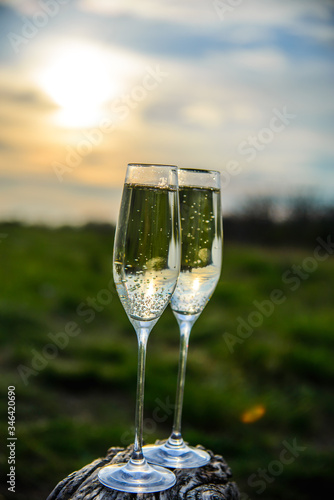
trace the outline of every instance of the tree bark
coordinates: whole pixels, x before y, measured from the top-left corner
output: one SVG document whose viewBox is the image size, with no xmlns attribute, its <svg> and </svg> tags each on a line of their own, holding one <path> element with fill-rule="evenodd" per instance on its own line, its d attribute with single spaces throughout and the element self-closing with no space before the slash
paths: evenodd
<svg viewBox="0 0 334 500">
<path fill-rule="evenodd" d="M 240 495 L 236 484 L 231 481 L 232 472 L 222 456 L 213 454 L 210 450 L 205 450 L 211 455 L 211 461 L 205 466 L 198 468 L 173 470 L 176 476 L 176 484 L 168 490 L 158 493 L 140 494 L 124 493 L 106 488 L 99 481 L 97 475 L 100 468 L 111 463 L 127 462 L 131 456 L 133 445 L 126 448 L 110 448 L 105 458 L 98 459 L 87 465 L 80 470 L 72 473 L 58 484 L 46 500 L 128 500 L 133 499 L 154 500 L 239 500 Z"/>
</svg>

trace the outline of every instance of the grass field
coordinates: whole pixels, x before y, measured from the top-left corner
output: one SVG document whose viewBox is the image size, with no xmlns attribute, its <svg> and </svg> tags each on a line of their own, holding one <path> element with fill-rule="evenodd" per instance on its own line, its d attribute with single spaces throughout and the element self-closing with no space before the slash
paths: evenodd
<svg viewBox="0 0 334 500">
<path fill-rule="evenodd" d="M 263 247 L 230 243 L 226 234 L 222 277 L 214 295 L 194 327 L 190 342 L 184 406 L 183 437 L 193 445 L 201 444 L 224 456 L 231 467 L 244 500 L 248 498 L 298 500 L 319 498 L 334 489 L 333 470 L 333 395 L 334 373 L 333 350 L 334 259 L 324 249 L 314 252 L 317 242 L 308 249 Z M 59 480 L 106 452 L 111 445 L 127 446 L 133 439 L 134 408 L 137 353 L 136 338 L 113 287 L 111 269 L 113 233 L 108 227 L 63 228 L 53 229 L 3 224 L 0 228 L 1 287 L 0 306 L 1 364 L 1 436 L 4 443 L 7 436 L 7 387 L 16 386 L 16 493 L 9 493 L 4 478 L 9 471 L 8 450 L 3 446 L 1 460 L 2 475 L 0 499 L 40 500 L 48 495 Z M 168 308 L 151 333 L 148 346 L 145 399 L 145 443 L 168 437 L 172 423 L 172 405 L 175 393 L 179 341 L 176 321 Z"/>
</svg>

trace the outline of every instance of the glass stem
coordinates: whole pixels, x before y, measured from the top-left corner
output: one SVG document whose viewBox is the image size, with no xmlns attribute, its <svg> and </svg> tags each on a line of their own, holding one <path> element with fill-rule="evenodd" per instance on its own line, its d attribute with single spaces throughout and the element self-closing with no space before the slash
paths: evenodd
<svg viewBox="0 0 334 500">
<path fill-rule="evenodd" d="M 183 401 L 187 359 L 189 339 L 190 333 L 191 333 L 192 323 L 188 321 L 180 321 L 179 325 L 180 331 L 180 352 L 178 374 L 175 407 L 174 420 L 172 433 L 167 443 L 173 446 L 182 446 L 183 442 L 181 434 L 181 421 L 182 417 Z"/>
<path fill-rule="evenodd" d="M 136 407 L 135 418 L 135 431 L 134 450 L 130 461 L 134 464 L 142 463 L 145 460 L 142 452 L 143 430 L 143 420 L 144 398 L 145 367 L 146 359 L 146 352 L 147 340 L 151 329 L 140 327 L 137 332 L 138 344 L 138 358 L 137 381 Z"/>
</svg>

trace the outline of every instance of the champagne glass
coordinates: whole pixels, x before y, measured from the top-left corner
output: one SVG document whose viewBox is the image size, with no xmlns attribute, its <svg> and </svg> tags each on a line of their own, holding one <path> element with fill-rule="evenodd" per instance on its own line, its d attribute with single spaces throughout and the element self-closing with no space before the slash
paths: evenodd
<svg viewBox="0 0 334 500">
<path fill-rule="evenodd" d="M 181 423 L 186 367 L 189 338 L 192 327 L 209 300 L 218 282 L 221 270 L 222 256 L 222 227 L 220 181 L 220 173 L 215 171 L 188 169 L 178 169 L 181 224 L 181 239 L 182 245 L 181 268 L 177 286 L 171 300 L 171 307 L 179 325 L 180 335 L 180 355 L 173 429 L 170 438 L 162 445 L 148 445 L 143 448 L 144 455 L 148 462 L 173 468 L 189 468 L 202 466 L 209 462 L 210 458 L 209 454 L 202 450 L 190 447 L 183 441 L 181 433 Z"/>
<path fill-rule="evenodd" d="M 180 268 L 180 233 L 177 167 L 160 165 L 129 164 L 127 170 L 118 222 L 115 236 L 113 266 L 115 285 L 123 306 L 136 332 L 138 341 L 138 368 L 134 450 L 128 463 L 109 465 L 100 470 L 98 476 L 101 483 L 112 489 L 134 493 L 145 493 L 162 491 L 171 487 L 175 482 L 175 477 L 172 472 L 162 467 L 150 466 L 142 454 L 144 384 L 146 349 L 149 333 L 168 304 L 175 288 Z"/>
</svg>

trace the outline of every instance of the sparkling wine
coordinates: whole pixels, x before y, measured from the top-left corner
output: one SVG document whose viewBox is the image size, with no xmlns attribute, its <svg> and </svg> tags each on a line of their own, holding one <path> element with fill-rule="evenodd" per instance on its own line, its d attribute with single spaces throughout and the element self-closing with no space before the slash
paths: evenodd
<svg viewBox="0 0 334 500">
<path fill-rule="evenodd" d="M 181 314 L 192 315 L 201 313 L 211 296 L 218 282 L 221 270 L 222 248 L 221 242 L 222 234 L 220 191 L 216 189 L 180 187 L 179 193 L 182 237 L 181 236 L 182 246 L 181 269 L 177 285 L 171 300 L 171 306 L 173 311 Z"/>
<path fill-rule="evenodd" d="M 120 217 L 116 234 L 116 240 L 114 260 L 114 281 L 123 306 L 130 320 L 151 321 L 159 318 L 169 301 L 175 287 L 175 283 L 179 270 L 179 251 L 177 233 L 178 224 L 177 197 L 177 190 L 172 188 L 131 184 L 125 184 L 123 193 Z"/>
</svg>

